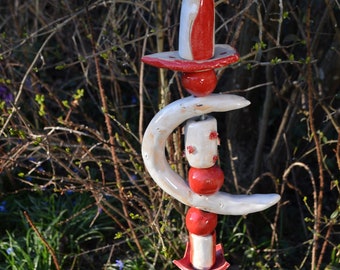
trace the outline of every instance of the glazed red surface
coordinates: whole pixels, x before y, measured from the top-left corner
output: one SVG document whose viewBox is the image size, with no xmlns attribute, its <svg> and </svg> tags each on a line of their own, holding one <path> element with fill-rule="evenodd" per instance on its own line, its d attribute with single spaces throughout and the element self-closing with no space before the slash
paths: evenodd
<svg viewBox="0 0 340 270">
<path fill-rule="evenodd" d="M 200 7 L 197 15 L 195 19 L 191 30 L 191 34 L 190 41 L 193 59 L 196 60 L 201 60 L 208 59 L 213 57 L 214 43 L 214 0 L 200 0 Z"/>
<path fill-rule="evenodd" d="M 190 233 L 191 233 L 202 236 L 207 235 L 209 235 L 213 233 L 217 224 L 217 214 L 206 212 L 197 208 L 193 207 L 190 207 L 186 215 L 186 226 Z"/>
<path fill-rule="evenodd" d="M 208 71 L 194 72 L 186 72 L 182 74 L 182 84 L 185 89 L 191 94 L 199 97 L 206 96 L 212 93 L 214 90 L 217 84 L 217 78 L 214 70 L 206 70 Z"/>
<path fill-rule="evenodd" d="M 192 167 L 189 169 L 188 178 L 189 185 L 192 190 L 196 193 L 198 194 L 205 195 L 213 194 L 219 190 L 222 186 L 224 182 L 224 174 L 222 170 L 219 166 L 215 165 L 215 166 L 208 168 L 196 168 Z"/>
<path fill-rule="evenodd" d="M 142 58 L 142 61 L 147 64 L 160 68 L 165 68 L 176 71 L 187 72 L 194 72 L 207 70 L 225 67 L 239 60 L 239 56 L 235 49 L 225 44 L 216 44 L 215 47 L 215 52 L 214 57 L 206 60 L 189 60 L 183 59 L 179 56 L 178 51 L 164 52 L 147 55 Z"/>
</svg>

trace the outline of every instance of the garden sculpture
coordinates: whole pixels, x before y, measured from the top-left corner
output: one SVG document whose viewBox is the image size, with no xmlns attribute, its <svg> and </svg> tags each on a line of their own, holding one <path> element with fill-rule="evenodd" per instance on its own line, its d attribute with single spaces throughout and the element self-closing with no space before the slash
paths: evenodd
<svg viewBox="0 0 340 270">
<path fill-rule="evenodd" d="M 222 169 L 217 165 L 218 157 L 218 152 L 217 148 L 219 143 L 216 119 L 208 114 L 212 112 L 223 112 L 243 108 L 251 103 L 244 98 L 236 95 L 224 94 L 212 94 L 217 84 L 215 69 L 227 66 L 238 61 L 239 57 L 236 51 L 228 45 L 223 44 L 215 45 L 214 31 L 215 27 L 215 9 L 213 0 L 183 0 L 180 19 L 179 46 L 179 51 L 163 52 L 145 56 L 141 60 L 148 64 L 161 68 L 166 68 L 181 72 L 182 85 L 192 96 L 180 99 L 166 106 L 156 114 L 146 129 L 142 144 L 142 153 L 146 168 L 156 183 L 167 193 L 182 203 L 189 206 L 186 216 L 186 226 L 189 232 L 189 237 L 184 257 L 179 260 L 174 260 L 174 264 L 181 269 L 227 269 L 230 265 L 225 260 L 221 244 L 216 245 L 216 235 L 217 215 L 244 215 L 264 210 L 278 202 L 279 195 L 273 194 L 233 195 L 219 191 L 224 181 L 224 175 Z M 185 121 L 185 154 L 190 167 L 186 181 L 170 168 L 165 155 L 165 147 L 168 136 Z"/>
</svg>

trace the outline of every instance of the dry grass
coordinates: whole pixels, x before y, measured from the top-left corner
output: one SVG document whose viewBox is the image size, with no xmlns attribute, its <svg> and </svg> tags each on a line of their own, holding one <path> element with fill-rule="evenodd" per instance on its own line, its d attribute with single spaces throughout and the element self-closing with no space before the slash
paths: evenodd
<svg viewBox="0 0 340 270">
<path fill-rule="evenodd" d="M 7 102 L 1 104 L 0 147 L 1 155 L 0 199 L 29 190 L 33 192 L 49 190 L 61 194 L 68 190 L 92 195 L 95 203 L 112 221 L 114 229 L 110 238 L 106 238 L 107 265 L 113 264 L 116 255 L 124 259 L 139 259 L 146 264 L 137 269 L 171 268 L 171 260 L 182 257 L 186 235 L 182 219 L 185 209 L 159 189 L 145 171 L 140 153 L 140 146 L 144 128 L 159 108 L 186 95 L 179 82 L 179 74 L 144 66 L 140 61 L 141 55 L 168 50 L 176 50 L 180 5 L 179 1 L 85 1 L 59 1 L 51 0 L 11 1 L 7 0 L 0 7 L 0 42 L 1 50 L 0 75 L 1 91 L 6 91 Z M 221 141 L 220 162 L 226 174 L 225 190 L 233 193 L 276 192 L 282 196 L 281 202 L 271 210 L 247 217 L 220 217 L 218 239 L 223 243 L 228 260 L 243 269 L 324 269 L 327 265 L 339 268 L 339 186 L 340 148 L 339 105 L 340 35 L 337 26 L 339 22 L 339 2 L 326 0 L 302 3 L 293 1 L 221 1 L 216 1 L 216 42 L 231 44 L 237 48 L 242 60 L 230 68 L 218 71 L 219 83 L 216 91 L 237 93 L 246 96 L 252 103 L 250 107 L 236 112 L 218 115 Z M 187 166 L 181 152 L 182 143 L 180 128 L 169 140 L 167 150 L 172 167 L 185 177 Z"/>
</svg>

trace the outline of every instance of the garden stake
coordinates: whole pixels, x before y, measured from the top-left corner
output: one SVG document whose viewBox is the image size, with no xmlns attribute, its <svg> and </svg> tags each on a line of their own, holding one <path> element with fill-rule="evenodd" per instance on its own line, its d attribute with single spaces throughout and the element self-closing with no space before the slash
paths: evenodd
<svg viewBox="0 0 340 270">
<path fill-rule="evenodd" d="M 168 105 L 158 112 L 151 121 L 145 132 L 142 144 L 142 154 L 146 167 L 154 181 L 167 193 L 186 205 L 190 206 L 186 215 L 186 226 L 189 232 L 189 238 L 184 257 L 179 260 L 175 260 L 174 264 L 181 269 L 227 269 L 229 264 L 225 259 L 221 243 L 216 246 L 216 236 L 217 214 L 228 215 L 243 215 L 264 210 L 278 202 L 281 196 L 274 194 L 234 195 L 218 191 L 224 183 L 224 175 L 222 169 L 216 164 L 218 159 L 218 152 L 217 148 L 219 143 L 216 119 L 207 114 L 213 112 L 224 112 L 248 106 L 250 102 L 240 96 L 223 94 L 212 94 L 217 84 L 217 79 L 214 69 L 224 67 L 238 61 L 239 57 L 235 49 L 225 44 L 215 45 L 214 31 L 215 27 L 215 12 L 213 0 L 183 0 L 180 20 L 179 43 L 179 51 L 163 52 L 145 56 L 141 60 L 146 63 L 161 68 L 166 68 L 176 71 L 182 72 L 182 85 L 192 96 L 178 100 Z M 165 157 L 165 145 L 167 138 L 173 131 L 177 127 L 185 121 L 185 155 L 190 166 L 187 182 L 171 169 Z"/>
</svg>

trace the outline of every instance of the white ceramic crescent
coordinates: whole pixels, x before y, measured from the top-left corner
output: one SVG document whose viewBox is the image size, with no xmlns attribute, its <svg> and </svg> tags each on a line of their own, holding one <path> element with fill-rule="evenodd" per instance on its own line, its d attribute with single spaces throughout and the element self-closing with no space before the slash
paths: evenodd
<svg viewBox="0 0 340 270">
<path fill-rule="evenodd" d="M 168 105 L 157 113 L 150 123 L 145 132 L 142 144 L 142 153 L 145 165 L 152 178 L 165 192 L 184 204 L 210 212 L 223 215 L 243 215 L 264 210 L 278 202 L 280 196 L 276 194 L 233 195 L 222 192 L 218 192 L 212 195 L 199 195 L 193 192 L 185 181 L 176 173 L 170 167 L 165 156 L 165 144 L 168 137 L 173 131 L 177 127 L 187 119 L 213 112 L 223 112 L 238 109 L 246 106 L 251 103 L 242 97 L 234 95 L 213 94 L 205 97 L 194 97 L 192 96 L 178 100 Z"/>
</svg>

